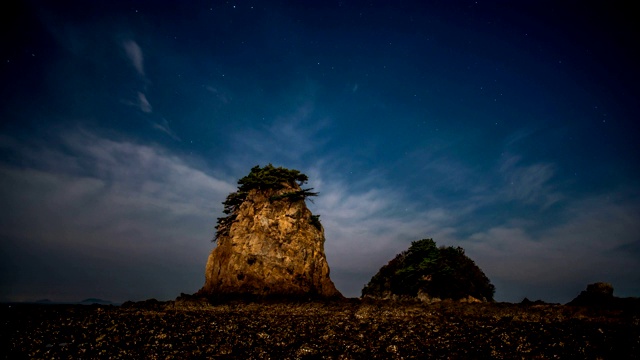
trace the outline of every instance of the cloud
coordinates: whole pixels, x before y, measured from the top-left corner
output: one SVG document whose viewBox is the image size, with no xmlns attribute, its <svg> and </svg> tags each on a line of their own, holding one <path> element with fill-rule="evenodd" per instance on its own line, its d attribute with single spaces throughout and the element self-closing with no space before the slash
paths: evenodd
<svg viewBox="0 0 640 360">
<path fill-rule="evenodd" d="M 148 100 L 146 95 L 144 92 L 138 91 L 137 93 L 137 97 L 134 101 L 127 99 L 120 100 L 124 104 L 133 107 L 142 112 L 146 114 L 150 114 L 153 112 L 153 108 Z"/>
<path fill-rule="evenodd" d="M 163 118 L 161 123 L 155 122 L 153 122 L 153 128 L 158 130 L 166 134 L 172 138 L 177 141 L 181 141 L 180 137 L 178 137 L 176 133 L 171 129 L 167 120 Z"/>
<path fill-rule="evenodd" d="M 122 42 L 122 45 L 128 58 L 133 66 L 141 77 L 145 78 L 144 65 L 144 59 L 142 50 L 138 44 L 134 41 L 129 39 Z M 135 107 L 145 114 L 151 114 L 153 111 L 153 107 L 147 98 L 146 94 L 142 91 L 138 91 L 136 101 L 130 101 L 128 100 L 122 101 L 126 104 Z M 180 137 L 170 128 L 168 121 L 164 118 L 159 121 L 149 120 L 153 128 L 162 132 L 169 136 L 174 140 L 181 141 Z"/>
<path fill-rule="evenodd" d="M 139 100 L 137 105 L 142 112 L 147 113 L 151 113 L 152 111 L 152 107 L 148 100 L 147 99 L 145 94 L 141 92 L 138 92 L 138 100 Z"/>
<path fill-rule="evenodd" d="M 427 210 L 417 206 L 400 190 L 383 185 L 383 176 L 373 170 L 356 181 L 343 170 L 351 166 L 338 151 L 324 149 L 327 141 L 322 132 L 331 125 L 331 119 L 319 118 L 312 99 L 306 99 L 286 115 L 267 120 L 258 127 L 232 135 L 236 151 L 229 166 L 237 168 L 236 172 L 243 175 L 253 165 L 271 163 L 299 169 L 310 176 L 309 186 L 321 193 L 309 206 L 314 213 L 321 215 L 321 221 L 325 229 L 325 248 L 333 279 L 340 291 L 347 296 L 359 296 L 361 288 L 377 270 L 397 253 L 406 249 L 410 242 L 428 236 L 439 236 L 443 239 L 445 234 L 451 231 L 450 224 L 456 219 L 444 209 L 435 207 Z"/>
<path fill-rule="evenodd" d="M 544 300 L 564 302 L 568 301 L 590 282 L 607 281 L 618 285 L 619 294 L 626 296 L 637 293 L 640 289 L 637 283 L 640 264 L 636 254 L 620 250 L 637 242 L 637 235 L 640 231 L 640 225 L 637 221 L 640 211 L 636 203 L 622 199 L 623 195 L 614 193 L 603 196 L 594 196 L 571 201 L 560 215 L 563 220 L 554 225 L 547 225 L 533 219 L 504 219 L 504 223 L 474 234 L 461 241 L 467 250 L 491 278 L 504 285 L 497 290 L 502 297 L 515 302 L 526 296 L 536 298 L 544 294 L 552 294 Z M 610 201 L 612 197 L 617 197 L 621 201 Z M 531 228 L 542 229 L 532 233 Z"/>
<path fill-rule="evenodd" d="M 204 87 L 206 88 L 205 89 L 212 94 L 219 101 L 224 104 L 228 104 L 232 99 L 228 92 L 229 91 L 224 91 L 216 87 L 215 87 L 208 85 Z"/>
<path fill-rule="evenodd" d="M 310 183 L 320 194 L 309 207 L 316 214 L 322 215 L 320 219 L 324 227 L 326 240 L 325 249 L 332 273 L 332 279 L 345 296 L 359 296 L 362 288 L 378 270 L 398 253 L 407 249 L 410 242 L 427 237 L 437 238 L 440 244 L 446 244 L 454 231 L 452 227 L 458 217 L 444 208 L 434 207 L 426 210 L 413 202 L 401 191 L 395 188 L 375 184 L 374 176 L 355 182 L 349 182 L 336 171 L 322 164 L 309 170 Z"/>
<path fill-rule="evenodd" d="M 235 163 L 257 163 L 279 162 L 294 164 L 300 163 L 307 157 L 317 157 L 317 152 L 328 140 L 322 136 L 322 132 L 330 122 L 327 118 L 317 118 L 314 114 L 314 106 L 312 101 L 305 101 L 288 114 L 272 120 L 268 119 L 258 126 L 253 128 L 247 129 L 232 135 L 236 154 L 243 154 L 244 159 L 232 158 Z"/>
<path fill-rule="evenodd" d="M 447 203 L 443 198 L 425 206 L 395 187 L 366 185 L 341 181 L 333 172 L 316 169 L 310 173 L 311 185 L 321 194 L 310 207 L 315 214 L 320 214 L 325 229 L 326 241 L 325 248 L 332 271 L 332 278 L 346 296 L 358 296 L 363 285 L 396 254 L 408 248 L 410 242 L 424 238 L 433 238 L 439 245 L 461 246 L 497 286 L 497 299 L 504 301 L 519 301 L 525 297 L 561 302 L 569 301 L 590 282 L 607 281 L 614 283 L 619 296 L 631 296 L 640 292 L 639 282 L 640 264 L 638 253 L 626 250 L 638 246 L 640 207 L 632 200 L 626 200 L 627 192 L 614 193 L 570 200 L 564 199 L 564 205 L 556 214 L 555 223 L 548 223 L 545 217 L 520 218 L 516 212 L 490 220 L 483 229 L 471 233 L 468 227 L 484 214 L 488 201 L 469 205 L 462 202 Z M 508 206 L 503 199 L 496 206 Z M 541 199 L 534 204 L 546 204 Z M 546 194 L 538 186 L 531 186 Z"/>
<path fill-rule="evenodd" d="M 335 285 L 347 296 L 359 296 L 360 290 L 381 267 L 416 240 L 432 237 L 439 245 L 461 246 L 497 286 L 497 300 L 518 301 L 525 297 L 567 302 L 591 281 L 611 281 L 619 296 L 638 294 L 640 266 L 637 249 L 640 211 L 636 195 L 627 189 L 578 198 L 567 198 L 554 183 L 555 165 L 550 163 L 525 164 L 516 154 L 503 158 L 485 172 L 436 156 L 420 166 L 439 180 L 441 174 L 457 174 L 451 179 L 421 185 L 418 196 L 396 183 L 390 183 L 386 171 L 370 169 L 351 176 L 348 162 L 332 151 L 317 155 L 324 142 L 316 139 L 323 127 L 314 122 L 313 107 L 308 104 L 249 133 L 243 144 L 247 146 L 240 161 L 233 152 L 221 157 L 226 176 L 202 166 L 198 160 L 184 157 L 163 147 L 107 138 L 80 131 L 64 134 L 58 147 L 27 146 L 7 137 L 0 138 L 2 149 L 19 148 L 22 167 L 0 164 L 0 197 L 7 215 L 0 218 L 0 235 L 3 241 L 3 297 L 27 298 L 37 293 L 57 298 L 66 292 L 73 299 L 97 295 L 117 300 L 153 297 L 169 299 L 182 292 L 194 292 L 202 285 L 204 268 L 216 217 L 222 214 L 221 200 L 236 188 L 235 181 L 259 161 L 279 155 L 284 166 L 300 169 L 310 177 L 309 185 L 321 194 L 309 206 L 315 214 L 320 214 L 326 237 L 325 249 Z M 304 155 L 286 155 L 291 146 L 300 146 Z M 520 189 L 504 189 L 512 180 Z M 451 198 L 451 189 L 462 193 Z"/>
<path fill-rule="evenodd" d="M 143 77 L 145 76 L 144 65 L 144 59 L 142 50 L 138 44 L 134 41 L 130 39 L 121 42 L 126 55 L 131 62 L 132 65 L 136 70 L 139 75 Z"/>
<path fill-rule="evenodd" d="M 194 166 L 187 160 L 160 147 L 104 138 L 88 133 L 74 133 L 63 136 L 64 149 L 28 149 L 25 156 L 37 156 L 35 166 L 20 169 L 6 164 L 0 166 L 0 195 L 6 214 L 0 221 L 5 263 L 2 298 L 27 299 L 34 289 L 57 299 L 76 300 L 90 296 L 104 296 L 114 300 L 140 299 L 151 297 L 169 299 L 180 293 L 198 290 L 204 280 L 203 273 L 207 255 L 213 246 L 209 241 L 213 235 L 216 215 L 222 211 L 221 202 L 227 194 L 235 189 L 235 185 Z M 104 284 L 104 288 L 96 287 L 94 283 Z"/>
<path fill-rule="evenodd" d="M 497 299 L 505 301 L 520 301 L 524 296 L 559 302 L 568 302 L 590 282 L 607 281 L 614 283 L 620 296 L 631 296 L 640 292 L 639 282 L 640 264 L 637 251 L 628 251 L 638 247 L 640 208 L 632 190 L 618 190 L 603 194 L 568 198 L 553 181 L 557 166 L 551 163 L 525 164 L 520 157 L 512 154 L 501 158 L 487 173 L 444 158 L 433 157 L 421 165 L 423 170 L 439 181 L 427 182 L 419 197 L 412 196 L 401 187 L 386 183 L 384 172 L 372 172 L 358 180 L 341 175 L 341 171 L 329 161 L 320 162 L 309 172 L 311 184 L 321 194 L 310 208 L 320 216 L 326 232 L 326 250 L 334 281 L 347 296 L 358 296 L 363 285 L 396 254 L 408 248 L 410 242 L 424 238 L 432 238 L 440 245 L 462 246 L 470 257 L 481 267 L 498 288 Z M 452 192 L 462 193 L 451 197 Z"/>
<path fill-rule="evenodd" d="M 172 130 L 168 121 L 164 118 L 160 118 L 160 121 L 153 120 L 153 117 L 148 117 L 147 119 L 153 128 L 167 135 L 173 139 L 177 141 L 181 141 L 181 138 Z M 122 102 L 126 104 L 137 108 L 144 113 L 151 115 L 153 111 L 152 106 L 143 92 L 138 92 L 138 98 L 136 102 L 126 101 Z"/>
<path fill-rule="evenodd" d="M 521 157 L 513 155 L 505 155 L 500 166 L 500 173 L 503 177 L 504 183 L 502 192 L 506 199 L 510 201 L 518 201 L 527 204 L 539 204 L 545 207 L 549 206 L 560 200 L 562 197 L 558 192 L 554 191 L 550 181 L 554 175 L 555 170 L 553 164 L 543 163 L 538 163 L 530 165 L 521 165 Z"/>
</svg>

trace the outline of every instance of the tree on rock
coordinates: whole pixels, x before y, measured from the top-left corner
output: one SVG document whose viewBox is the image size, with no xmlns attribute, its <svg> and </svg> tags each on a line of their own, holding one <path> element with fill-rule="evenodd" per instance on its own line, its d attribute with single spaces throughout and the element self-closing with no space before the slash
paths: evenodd
<svg viewBox="0 0 640 360">
<path fill-rule="evenodd" d="M 470 297 L 491 302 L 496 289 L 479 267 L 467 256 L 461 247 L 437 247 L 435 242 L 431 238 L 412 242 L 408 250 L 399 254 L 380 270 L 362 290 L 362 297 L 381 298 L 416 298 L 425 296 L 429 298 L 452 299 L 456 300 Z"/>
<path fill-rule="evenodd" d="M 225 216 L 217 219 L 216 234 L 212 241 L 217 241 L 220 236 L 228 234 L 231 224 L 236 218 L 240 205 L 246 200 L 247 196 L 251 190 L 268 191 L 272 192 L 289 189 L 291 191 L 279 192 L 269 197 L 271 201 L 287 198 L 294 201 L 299 200 L 303 200 L 311 196 L 317 196 L 318 192 L 312 192 L 313 188 L 304 189 L 299 188 L 308 181 L 308 177 L 299 171 L 278 167 L 269 164 L 264 167 L 258 165 L 253 167 L 249 174 L 238 180 L 239 187 L 237 191 L 229 194 L 223 203 Z"/>
</svg>

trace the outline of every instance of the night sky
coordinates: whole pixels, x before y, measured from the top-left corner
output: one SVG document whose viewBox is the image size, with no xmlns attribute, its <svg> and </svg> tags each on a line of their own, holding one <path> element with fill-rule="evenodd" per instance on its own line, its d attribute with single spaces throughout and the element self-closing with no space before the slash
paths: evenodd
<svg viewBox="0 0 640 360">
<path fill-rule="evenodd" d="M 0 84 L 0 301 L 78 301 L 91 296 L 119 302 L 152 298 L 166 300 L 197 291 L 204 284 L 204 270 L 224 198 L 253 166 L 271 164 L 300 170 L 311 178 L 308 185 L 321 194 L 308 207 L 321 217 L 326 237 L 325 249 L 333 281 L 343 294 L 354 298 L 377 270 L 416 240 L 432 237 L 438 245 L 462 246 L 496 286 L 496 300 L 517 302 L 525 298 L 567 303 L 591 282 L 612 282 L 617 296 L 640 296 L 640 56 L 637 12 L 628 7 L 633 2 L 541 1 L 2 1 Z"/>
</svg>

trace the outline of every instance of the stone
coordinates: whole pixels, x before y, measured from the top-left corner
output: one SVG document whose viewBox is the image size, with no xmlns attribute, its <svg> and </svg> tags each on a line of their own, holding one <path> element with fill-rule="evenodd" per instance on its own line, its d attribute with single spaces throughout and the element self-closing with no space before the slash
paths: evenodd
<svg viewBox="0 0 640 360">
<path fill-rule="evenodd" d="M 458 300 L 458 301 L 462 303 L 483 303 L 483 301 L 476 298 L 470 295 L 466 297 Z"/>
<path fill-rule="evenodd" d="M 578 296 L 571 301 L 568 305 L 579 306 L 609 306 L 614 301 L 613 290 L 614 292 L 612 284 L 601 282 L 591 284 L 587 285 L 586 290 L 582 291 Z"/>
<path fill-rule="evenodd" d="M 210 297 L 230 295 L 248 295 L 264 297 L 343 298 L 330 279 L 330 271 L 324 251 L 324 230 L 317 217 L 314 217 L 307 207 L 303 196 L 289 196 L 303 191 L 298 183 L 292 181 L 280 184 L 275 188 L 254 188 L 244 193 L 242 203 L 233 210 L 225 228 L 218 227 L 217 247 L 209 254 L 205 272 L 205 284 L 197 294 Z"/>
<path fill-rule="evenodd" d="M 608 283 L 602 282 L 596 282 L 598 283 L 589 284 L 587 287 L 586 292 L 597 296 L 609 297 L 613 297 L 613 294 L 614 290 L 612 285 Z"/>
<path fill-rule="evenodd" d="M 609 310 L 621 310 L 630 314 L 640 314 L 640 298 L 634 297 L 617 297 L 613 295 L 614 290 L 611 284 L 603 282 L 596 282 L 598 283 L 589 284 L 586 289 L 570 302 L 566 305 L 573 306 L 578 306 Z"/>
</svg>

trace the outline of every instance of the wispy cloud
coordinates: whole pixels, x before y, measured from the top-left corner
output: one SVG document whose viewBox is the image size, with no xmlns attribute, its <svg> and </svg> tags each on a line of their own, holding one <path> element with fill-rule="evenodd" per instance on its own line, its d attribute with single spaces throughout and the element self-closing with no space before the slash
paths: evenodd
<svg viewBox="0 0 640 360">
<path fill-rule="evenodd" d="M 145 93 L 141 91 L 138 91 L 135 100 L 125 99 L 121 100 L 122 103 L 126 105 L 134 108 L 145 114 L 149 114 L 153 113 L 153 108 L 147 97 Z"/>
<path fill-rule="evenodd" d="M 555 298 L 546 300 L 566 302 L 589 282 L 606 281 L 618 284 L 618 292 L 623 296 L 629 296 L 639 291 L 640 262 L 635 254 L 618 250 L 625 246 L 636 243 L 640 225 L 636 220 L 640 215 L 640 209 L 634 202 L 621 199 L 622 194 L 611 193 L 603 196 L 592 196 L 570 202 L 560 216 L 564 220 L 552 226 L 537 223 L 535 219 L 505 219 L 504 223 L 472 235 L 467 239 L 463 239 L 466 248 L 490 275 L 504 286 L 497 289 L 501 295 L 515 301 L 524 296 L 534 297 L 544 293 L 555 293 Z M 534 234 L 530 230 L 532 223 L 544 230 Z M 612 197 L 616 197 L 618 201 L 611 201 Z M 522 288 L 526 283 L 527 289 Z"/>
<path fill-rule="evenodd" d="M 53 149 L 30 149 L 27 153 L 37 157 L 35 167 L 17 168 L 5 164 L 0 167 L 0 198 L 6 211 L 0 222 L 0 235 L 3 239 L 3 252 L 12 259 L 31 258 L 38 263 L 30 266 L 10 260 L 6 263 L 8 273 L 21 274 L 24 281 L 3 277 L 2 296 L 28 297 L 30 289 L 39 289 L 58 299 L 76 300 L 88 296 L 106 296 L 115 300 L 138 299 L 149 297 L 170 298 L 183 291 L 195 291 L 202 285 L 204 264 L 212 245 L 208 240 L 213 236 L 215 217 L 222 209 L 221 202 L 227 194 L 235 189 L 235 185 L 192 165 L 189 161 L 162 148 L 100 137 L 90 133 L 74 133 L 63 136 L 66 156 Z M 47 267 L 55 267 L 49 276 L 33 274 Z M 75 293 L 64 293 L 64 288 L 72 282 L 81 282 L 68 287 L 76 289 Z M 108 292 L 92 284 L 108 282 Z M 87 272 L 87 276 L 76 277 L 78 269 Z M 162 284 L 152 283 L 160 277 L 168 281 Z M 74 161 L 73 167 L 61 162 Z M 104 279 L 104 274 L 110 274 L 110 279 Z"/>
<path fill-rule="evenodd" d="M 465 188 L 465 181 L 446 181 L 433 188 L 427 183 L 420 198 L 386 179 L 387 172 L 373 169 L 356 177 L 343 170 L 348 164 L 335 161 L 339 156 L 327 151 L 307 163 L 304 157 L 280 155 L 284 165 L 304 170 L 310 177 L 309 185 L 321 194 L 309 208 L 321 217 L 326 237 L 325 247 L 334 282 L 346 296 L 358 296 L 365 283 L 396 254 L 408 248 L 411 241 L 429 237 L 441 245 L 462 246 L 497 286 L 499 300 L 518 301 L 524 296 L 566 302 L 589 282 L 614 281 L 618 295 L 631 295 L 640 291 L 638 254 L 623 249 L 638 247 L 640 209 L 635 194 L 625 189 L 579 198 L 566 198 L 554 182 L 555 164 L 527 163 L 514 154 L 498 160 L 486 173 L 435 157 L 420 166 L 445 173 L 452 171 L 469 179 L 468 201 L 451 199 L 446 190 L 447 182 L 458 192 Z M 19 148 L 25 167 L 0 165 L 0 197 L 7 213 L 0 221 L 7 270 L 22 273 L 20 282 L 3 277 L 3 287 L 28 297 L 27 288 L 48 289 L 54 298 L 55 291 L 83 287 L 92 293 L 86 296 L 100 295 L 97 285 L 115 281 L 107 289 L 119 300 L 147 297 L 170 298 L 181 292 L 196 291 L 202 284 L 204 267 L 216 218 L 221 215 L 223 198 L 236 188 L 236 178 L 219 175 L 165 148 L 108 138 L 80 131 L 63 135 L 60 149 L 22 145 L 14 139 L 3 137 L 0 146 Z M 256 130 L 247 141 L 246 158 L 233 166 L 228 165 L 224 172 L 241 176 L 256 163 L 256 157 L 280 154 L 267 146 L 287 148 L 296 144 L 312 154 L 323 144 L 314 140 L 319 128 L 310 122 L 312 107 L 303 107 Z M 502 188 L 513 180 L 522 189 L 511 191 Z M 38 259 L 31 271 L 23 265 L 29 258 Z M 223 164 L 231 164 L 232 153 L 221 158 Z M 527 212 L 510 211 L 514 206 L 532 209 Z M 272 129 L 285 129 L 284 135 L 272 134 Z M 36 272 L 52 274 L 44 281 Z M 83 268 L 84 277 L 72 275 Z M 171 279 L 164 283 L 152 283 L 158 279 Z M 478 228 L 478 217 L 486 219 Z M 554 222 L 546 223 L 552 213 Z"/>
<path fill-rule="evenodd" d="M 448 209 L 436 206 L 426 208 L 409 198 L 407 194 L 398 188 L 383 185 L 383 181 L 377 181 L 375 173 L 358 180 L 342 175 L 338 169 L 325 162 L 321 162 L 312 167 L 308 172 L 311 186 L 321 194 L 309 208 L 316 214 L 321 215 L 321 221 L 325 229 L 325 248 L 332 271 L 332 278 L 341 291 L 348 296 L 359 296 L 362 288 L 382 265 L 386 264 L 394 255 L 406 249 L 412 241 L 428 237 L 436 238 L 439 244 L 448 244 L 455 231 L 453 226 L 460 217 Z"/>
<path fill-rule="evenodd" d="M 142 112 L 147 113 L 151 113 L 152 111 L 152 107 L 148 100 L 147 99 L 145 94 L 141 92 L 138 92 L 138 101 L 137 105 Z"/>
<path fill-rule="evenodd" d="M 153 122 L 153 128 L 165 133 L 166 134 L 172 138 L 177 141 L 181 141 L 180 137 L 171 129 L 167 120 L 163 118 L 161 119 L 161 123 L 157 122 Z"/>
<path fill-rule="evenodd" d="M 448 212 L 440 207 L 426 211 L 419 211 L 398 207 L 397 200 L 402 198 L 402 194 L 394 193 L 392 189 L 379 188 L 359 193 L 349 186 L 340 187 L 338 182 L 319 189 L 323 196 L 316 201 L 317 205 L 315 209 L 322 217 L 330 242 L 328 248 L 333 250 L 338 267 L 373 271 L 372 266 L 379 268 L 381 260 L 387 260 L 396 253 L 405 249 L 408 241 L 417 240 L 425 236 L 431 236 L 448 231 L 454 218 L 444 215 Z"/>
<path fill-rule="evenodd" d="M 504 181 L 502 191 L 507 200 L 518 201 L 528 204 L 539 204 L 546 207 L 551 205 L 561 199 L 561 195 L 555 191 L 550 183 L 555 171 L 553 164 L 543 163 L 537 163 L 529 165 L 523 165 L 519 156 L 509 154 L 505 155 L 500 166 L 500 173 L 503 177 Z"/>
<path fill-rule="evenodd" d="M 229 95 L 228 91 L 221 90 L 220 88 L 208 85 L 204 88 L 209 92 L 219 101 L 224 104 L 228 104 L 232 99 L 233 98 Z"/>
<path fill-rule="evenodd" d="M 144 64 L 144 58 L 142 50 L 138 44 L 134 40 L 128 39 L 122 42 L 122 46 L 124 50 L 126 55 L 130 61 L 132 65 L 140 76 L 145 77 Z"/>
<path fill-rule="evenodd" d="M 140 77 L 146 79 L 144 68 L 144 58 L 142 50 L 136 42 L 130 39 L 122 41 L 122 45 L 128 58 Z M 153 113 L 153 107 L 147 97 L 146 91 L 137 91 L 137 99 L 134 101 L 127 100 L 123 102 L 138 109 L 142 112 L 149 115 Z M 172 130 L 168 122 L 165 118 L 161 118 L 159 121 L 149 117 L 149 121 L 154 129 L 160 131 L 175 140 L 181 141 L 180 137 Z"/>
<path fill-rule="evenodd" d="M 567 302 L 590 282 L 609 281 L 618 284 L 618 295 L 629 296 L 640 291 L 639 283 L 640 263 L 637 256 L 624 249 L 637 247 L 640 211 L 632 193 L 622 190 L 595 196 L 567 198 L 554 180 L 556 166 L 551 163 L 525 163 L 520 156 L 508 154 L 496 161 L 496 166 L 484 169 L 468 167 L 463 164 L 436 156 L 419 165 L 432 177 L 445 179 L 440 182 L 427 182 L 421 197 L 417 198 L 381 179 L 377 182 L 375 177 L 358 180 L 345 176 L 328 161 L 318 163 L 311 172 L 312 184 L 321 195 L 310 208 L 320 215 L 326 231 L 326 251 L 337 285 L 350 296 L 357 296 L 362 287 L 378 269 L 398 253 L 406 249 L 411 241 L 433 237 L 439 245 L 462 246 L 498 287 L 497 297 L 502 300 L 519 301 L 525 296 L 560 302 Z M 450 196 L 452 191 L 463 195 Z"/>
<path fill-rule="evenodd" d="M 264 122 L 255 128 L 247 129 L 232 135 L 234 139 L 233 143 L 238 153 L 244 154 L 247 159 L 241 159 L 255 163 L 264 163 L 281 161 L 296 164 L 301 162 L 305 157 L 312 155 L 322 147 L 326 140 L 322 135 L 322 130 L 326 128 L 330 122 L 325 118 L 318 118 L 314 113 L 314 105 L 312 101 L 306 101 L 287 114 L 273 119 L 264 119 Z M 238 158 L 233 159 L 237 162 Z"/>
<path fill-rule="evenodd" d="M 180 137 L 172 129 L 168 121 L 163 117 L 156 121 L 157 115 L 155 116 L 149 116 L 147 119 L 153 128 L 167 135 L 173 139 L 177 141 L 181 141 Z M 134 103 L 130 101 L 128 104 L 137 108 L 144 113 L 150 115 L 152 114 L 153 110 L 152 106 L 144 93 L 138 91 L 138 101 Z"/>
</svg>

